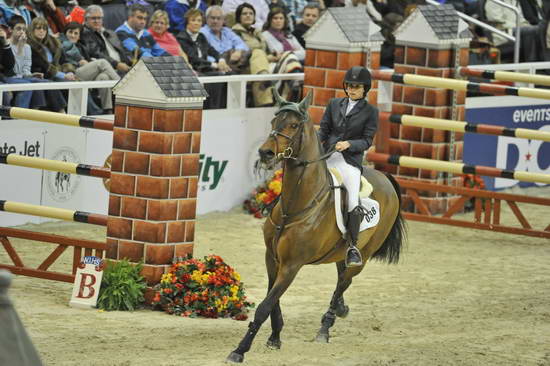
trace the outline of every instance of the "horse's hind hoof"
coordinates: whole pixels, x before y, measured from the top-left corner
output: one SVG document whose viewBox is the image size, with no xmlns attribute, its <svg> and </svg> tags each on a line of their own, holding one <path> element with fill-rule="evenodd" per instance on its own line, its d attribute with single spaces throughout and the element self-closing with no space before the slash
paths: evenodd
<svg viewBox="0 0 550 366">
<path fill-rule="evenodd" d="M 276 340 L 268 339 L 267 343 L 266 344 L 267 347 L 274 350 L 279 350 L 281 347 L 281 342 L 280 340 Z"/>
<path fill-rule="evenodd" d="M 231 363 L 242 363 L 244 359 L 244 355 L 236 353 L 237 352 L 231 352 L 228 357 L 227 356 L 226 362 Z"/>
<path fill-rule="evenodd" d="M 340 318 L 346 318 L 349 312 L 349 306 L 345 305 L 341 306 L 337 306 L 339 307 L 336 309 L 335 315 Z"/>
<path fill-rule="evenodd" d="M 316 342 L 321 343 L 329 343 L 329 335 L 327 333 L 323 333 L 319 332 L 316 337 Z"/>
</svg>

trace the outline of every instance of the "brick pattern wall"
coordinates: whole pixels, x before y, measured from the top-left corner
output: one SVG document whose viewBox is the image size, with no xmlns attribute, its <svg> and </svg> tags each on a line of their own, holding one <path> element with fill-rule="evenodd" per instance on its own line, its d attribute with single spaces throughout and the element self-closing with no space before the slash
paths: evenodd
<svg viewBox="0 0 550 366">
<path fill-rule="evenodd" d="M 379 69 L 380 63 L 380 54 L 378 51 L 374 52 L 355 52 L 331 51 L 311 49 L 307 49 L 305 62 L 304 95 L 312 91 L 313 93 L 313 101 L 309 111 L 312 120 L 315 124 L 319 124 L 327 104 L 330 99 L 336 97 L 345 97 L 342 83 L 346 71 L 353 66 L 365 66 L 372 69 Z M 377 96 L 377 82 L 374 80 L 372 88 L 368 96 L 369 103 L 376 104 Z"/>
<path fill-rule="evenodd" d="M 162 110 L 143 107 L 116 105 L 115 110 L 115 126 L 113 134 L 112 172 L 109 205 L 109 218 L 107 228 L 107 258 L 114 259 L 128 258 L 132 262 L 143 261 L 143 274 L 150 286 L 159 282 L 162 275 L 175 257 L 184 256 L 193 251 L 196 209 L 197 186 L 199 170 L 199 152 L 201 133 L 202 110 Z"/>
<path fill-rule="evenodd" d="M 452 100 L 454 92 L 456 101 L 455 120 L 464 120 L 464 114 L 465 92 L 455 92 L 446 89 L 434 88 L 426 88 L 394 83 L 392 113 L 405 114 L 447 119 L 453 119 Z M 449 161 L 450 137 L 449 131 L 445 131 L 401 125 L 389 123 L 390 134 L 389 145 L 389 153 L 424 158 Z M 454 78 L 455 52 L 451 49 L 440 50 L 405 46 L 397 46 L 395 50 L 395 72 L 450 78 Z M 387 166 L 382 169 L 404 178 L 411 178 L 441 184 L 447 183 L 440 173 L 427 170 L 393 166 Z M 454 198 L 445 197 L 431 192 L 420 195 L 433 213 L 444 211 L 449 203 L 454 202 Z M 463 143 L 463 134 L 455 132 L 455 161 L 462 161 Z M 468 62 L 468 48 L 460 48 L 458 60 L 460 66 L 466 66 Z M 411 199 L 405 196 L 404 205 L 406 209 L 413 210 L 413 205 Z M 460 178 L 453 178 L 452 184 L 457 186 L 460 182 Z"/>
</svg>

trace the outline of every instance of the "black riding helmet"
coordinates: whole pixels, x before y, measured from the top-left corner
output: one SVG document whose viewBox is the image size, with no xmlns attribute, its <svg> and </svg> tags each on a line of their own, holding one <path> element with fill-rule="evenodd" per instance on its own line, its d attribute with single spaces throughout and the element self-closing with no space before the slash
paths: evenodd
<svg viewBox="0 0 550 366">
<path fill-rule="evenodd" d="M 371 87 L 371 75 L 369 71 L 365 67 L 359 66 L 354 66 L 348 70 L 345 75 L 343 83 L 343 87 L 345 92 L 345 86 L 347 83 L 354 84 L 362 84 L 364 87 L 364 98 Z"/>
</svg>

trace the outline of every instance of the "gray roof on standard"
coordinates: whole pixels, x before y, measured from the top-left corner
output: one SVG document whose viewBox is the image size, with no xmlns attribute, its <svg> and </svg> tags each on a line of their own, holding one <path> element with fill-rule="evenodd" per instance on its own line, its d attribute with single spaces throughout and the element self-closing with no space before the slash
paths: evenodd
<svg viewBox="0 0 550 366">
<path fill-rule="evenodd" d="M 342 30 L 348 40 L 352 43 L 361 43 L 371 41 L 384 41 L 384 36 L 379 32 L 369 37 L 369 28 L 372 22 L 365 11 L 358 11 L 358 9 L 354 7 L 330 7 L 328 10 Z M 361 8 L 359 9 L 363 10 L 365 9 Z"/>
<path fill-rule="evenodd" d="M 453 6 L 448 4 L 438 6 L 432 5 L 420 5 L 417 7 L 435 33 L 438 39 L 442 40 L 447 39 L 467 38 L 471 35 L 468 33 L 463 35 L 459 35 L 458 32 L 459 17 Z"/>
<path fill-rule="evenodd" d="M 196 97 L 208 97 L 207 92 L 199 81 L 195 73 L 184 60 L 181 56 L 161 56 L 159 57 L 142 57 L 141 59 L 167 98 Z"/>
</svg>

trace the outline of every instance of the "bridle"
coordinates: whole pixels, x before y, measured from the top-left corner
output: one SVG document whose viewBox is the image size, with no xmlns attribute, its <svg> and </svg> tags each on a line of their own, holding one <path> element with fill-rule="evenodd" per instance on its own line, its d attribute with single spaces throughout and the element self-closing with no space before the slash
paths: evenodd
<svg viewBox="0 0 550 366">
<path fill-rule="evenodd" d="M 301 153 L 304 130 L 305 123 L 309 117 L 306 112 L 305 116 L 302 112 L 291 103 L 282 107 L 276 112 L 276 116 L 280 115 L 283 112 L 291 111 L 297 113 L 301 118 L 299 122 L 299 128 L 292 137 L 282 132 L 283 123 L 280 123 L 281 126 L 275 128 L 270 132 L 269 137 L 274 139 L 275 145 L 275 155 L 278 159 L 285 160 L 290 159 L 298 161 L 298 157 Z M 280 136 L 290 141 L 289 142 L 285 150 L 279 153 L 279 144 L 276 136 Z M 298 139 L 299 137 L 299 151 L 297 155 L 293 156 Z"/>
<path fill-rule="evenodd" d="M 324 160 L 331 156 L 335 150 L 333 149 L 316 159 L 312 160 L 305 160 L 300 158 L 303 148 L 303 139 L 305 123 L 309 120 L 309 116 L 307 112 L 303 113 L 297 108 L 295 103 L 290 103 L 281 107 L 276 113 L 276 115 L 286 111 L 291 111 L 297 113 L 301 118 L 299 122 L 299 130 L 291 137 L 281 132 L 281 129 L 275 128 L 270 132 L 269 137 L 274 139 L 276 149 L 275 154 L 276 157 L 282 160 L 294 160 L 298 166 L 303 166 L 304 168 L 303 173 L 308 165 Z M 290 141 L 284 151 L 279 152 L 279 145 L 276 136 L 281 136 Z M 293 154 L 296 150 L 295 145 L 299 135 L 299 152 L 294 157 Z"/>
</svg>

